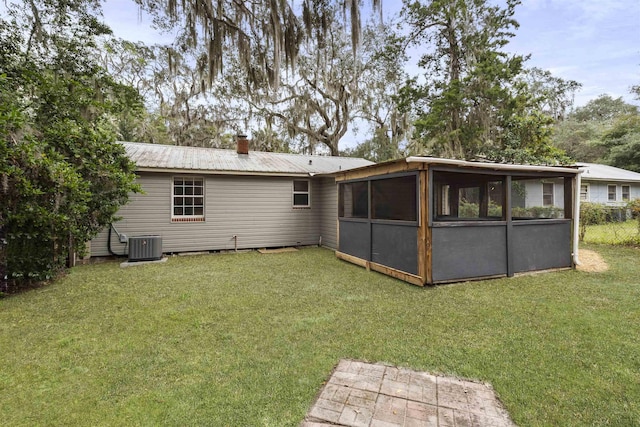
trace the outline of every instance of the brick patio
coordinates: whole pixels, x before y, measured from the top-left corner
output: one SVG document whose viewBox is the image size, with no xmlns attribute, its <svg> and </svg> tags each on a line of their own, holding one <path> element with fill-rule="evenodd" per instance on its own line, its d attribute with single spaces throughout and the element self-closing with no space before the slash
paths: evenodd
<svg viewBox="0 0 640 427">
<path fill-rule="evenodd" d="M 489 385 L 379 364 L 372 364 L 349 360 L 341 360 L 302 423 L 300 427 L 342 426 L 365 427 L 397 427 L 438 426 L 442 427 L 477 426 L 509 427 L 515 425 Z"/>
</svg>

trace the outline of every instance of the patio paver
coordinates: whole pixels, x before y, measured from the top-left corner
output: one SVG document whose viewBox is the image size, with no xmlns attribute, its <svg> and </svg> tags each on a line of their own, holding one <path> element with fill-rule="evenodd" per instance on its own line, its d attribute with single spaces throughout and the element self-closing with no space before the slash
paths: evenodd
<svg viewBox="0 0 640 427">
<path fill-rule="evenodd" d="M 359 361 L 345 359 L 340 361 L 302 423 L 300 427 L 342 426 L 357 427 L 415 427 L 438 426 L 465 427 L 479 426 L 510 427 L 515 426 L 490 385 L 380 364 L 372 364 Z"/>
</svg>

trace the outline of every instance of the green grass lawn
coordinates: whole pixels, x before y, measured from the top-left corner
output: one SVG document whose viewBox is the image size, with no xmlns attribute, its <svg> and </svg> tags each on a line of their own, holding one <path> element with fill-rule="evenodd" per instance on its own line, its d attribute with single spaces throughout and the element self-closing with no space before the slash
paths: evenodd
<svg viewBox="0 0 640 427">
<path fill-rule="evenodd" d="M 640 233 L 638 219 L 633 219 L 622 222 L 614 222 L 597 225 L 591 225 L 587 227 L 584 240 L 586 243 L 599 244 L 628 245 L 640 246 Z"/>
<path fill-rule="evenodd" d="M 252 253 L 171 258 L 167 263 L 120 269 L 117 262 L 77 267 L 65 278 L 47 286 L 0 300 L 0 420 L 2 425 L 141 425 L 298 426 L 330 371 L 340 358 L 355 358 L 491 382 L 518 425 L 640 425 L 640 250 L 592 245 L 612 267 L 605 273 L 564 272 L 425 288 L 418 288 L 337 260 L 330 250 L 308 249 L 293 253 L 263 255 Z"/>
</svg>

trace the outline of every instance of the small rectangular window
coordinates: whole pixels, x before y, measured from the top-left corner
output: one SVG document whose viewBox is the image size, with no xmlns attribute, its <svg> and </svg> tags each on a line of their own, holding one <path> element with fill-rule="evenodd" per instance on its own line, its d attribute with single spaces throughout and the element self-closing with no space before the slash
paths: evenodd
<svg viewBox="0 0 640 427">
<path fill-rule="evenodd" d="M 587 184 L 581 184 L 580 191 L 580 200 L 583 201 L 588 201 L 589 199 L 589 185 Z"/>
<path fill-rule="evenodd" d="M 617 199 L 617 194 L 616 196 L 617 190 L 617 186 L 615 185 L 608 185 L 608 201 L 616 201 Z"/>
<path fill-rule="evenodd" d="M 346 218 L 368 218 L 369 213 L 368 210 L 368 181 L 360 181 L 362 182 L 342 183 L 339 186 L 339 217 Z"/>
<path fill-rule="evenodd" d="M 293 180 L 293 207 L 310 207 L 310 184 L 309 180 Z"/>
<path fill-rule="evenodd" d="M 623 185 L 622 188 L 622 200 L 625 201 L 629 201 L 630 199 L 630 186 L 628 185 Z"/>
<path fill-rule="evenodd" d="M 200 221 L 204 220 L 204 181 L 202 178 L 180 177 L 174 177 L 173 181 L 172 202 L 172 220 L 180 222 L 185 221 Z"/>
<path fill-rule="evenodd" d="M 554 204 L 554 184 L 552 183 L 543 183 L 543 206 L 553 206 Z"/>
</svg>

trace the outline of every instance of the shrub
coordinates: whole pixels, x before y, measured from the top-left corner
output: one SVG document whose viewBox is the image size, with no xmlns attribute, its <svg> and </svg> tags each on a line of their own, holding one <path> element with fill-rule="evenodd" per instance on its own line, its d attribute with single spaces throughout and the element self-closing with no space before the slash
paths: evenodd
<svg viewBox="0 0 640 427">
<path fill-rule="evenodd" d="M 579 229 L 580 227 L 579 238 L 583 242 L 586 231 L 588 225 L 594 225 L 603 224 L 607 221 L 608 211 L 605 205 L 598 203 L 582 202 L 580 205 L 580 220 Z"/>
<path fill-rule="evenodd" d="M 564 215 L 564 209 L 559 207 L 551 206 L 535 206 L 526 208 L 522 207 L 512 207 L 512 217 L 515 218 L 562 218 Z"/>
<path fill-rule="evenodd" d="M 632 200 L 627 203 L 627 208 L 631 210 L 632 216 L 633 218 L 637 219 L 638 223 L 638 231 L 640 234 L 640 198 L 639 198 Z"/>
<path fill-rule="evenodd" d="M 458 216 L 461 218 L 479 218 L 479 205 L 475 203 L 467 202 L 463 200 L 460 202 Z"/>
<path fill-rule="evenodd" d="M 112 221 L 120 205 L 126 202 L 131 191 L 136 191 L 134 165 L 127 157 L 123 147 L 115 142 L 115 129 L 109 120 L 112 115 L 129 109 L 138 111 L 142 106 L 142 101 L 136 89 L 118 84 L 97 65 L 92 55 L 93 39 L 108 31 L 95 19 L 91 19 L 82 9 L 87 2 L 62 2 L 60 12 L 72 28 L 47 24 L 48 37 L 39 36 L 51 42 L 46 49 L 27 49 L 23 35 L 28 34 L 32 19 L 21 15 L 14 22 L 0 21 L 0 292 L 6 292 L 34 282 L 46 280 L 56 275 L 63 267 L 71 249 L 81 253 L 85 243 Z"/>
<path fill-rule="evenodd" d="M 473 203 L 462 200 L 459 207 L 459 218 L 480 218 L 480 212 L 478 203 Z M 488 207 L 488 216 L 502 218 L 502 206 L 496 204 L 491 200 Z"/>
</svg>

